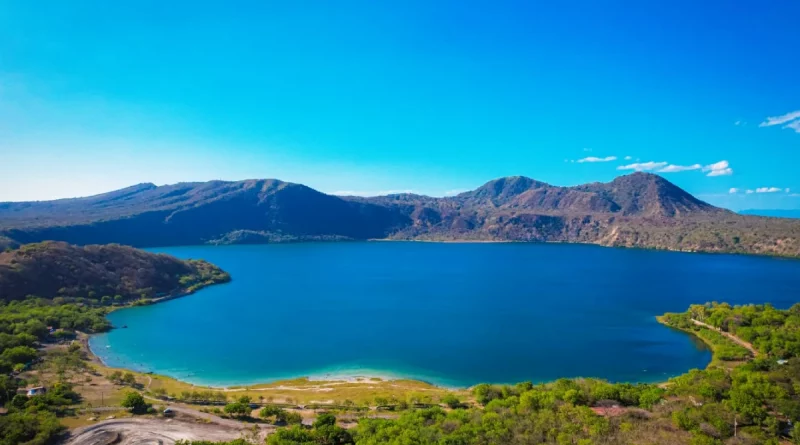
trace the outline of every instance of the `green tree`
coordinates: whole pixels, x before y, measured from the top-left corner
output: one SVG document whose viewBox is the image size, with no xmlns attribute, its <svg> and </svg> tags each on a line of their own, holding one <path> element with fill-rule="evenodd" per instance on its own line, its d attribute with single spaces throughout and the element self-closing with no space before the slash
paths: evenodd
<svg viewBox="0 0 800 445">
<path fill-rule="evenodd" d="M 313 428 L 319 428 L 327 425 L 331 426 L 336 424 L 336 418 L 333 414 L 327 413 L 322 413 L 318 415 L 313 424 Z"/>
<path fill-rule="evenodd" d="M 122 401 L 121 406 L 129 409 L 135 414 L 142 414 L 147 412 L 150 407 L 150 405 L 146 403 L 142 395 L 137 392 L 133 391 L 128 391 Z"/>
<path fill-rule="evenodd" d="M 457 408 L 461 406 L 461 401 L 454 395 L 450 393 L 447 393 L 441 400 L 442 403 L 453 409 Z"/>
<path fill-rule="evenodd" d="M 122 383 L 123 383 L 130 386 L 135 386 L 137 382 L 136 381 L 135 376 L 130 372 L 126 372 L 122 377 L 121 379 Z"/>
<path fill-rule="evenodd" d="M 236 402 L 225 405 L 223 410 L 227 414 L 239 417 L 246 417 L 250 415 L 251 411 L 249 404 L 245 404 L 240 402 Z"/>
</svg>

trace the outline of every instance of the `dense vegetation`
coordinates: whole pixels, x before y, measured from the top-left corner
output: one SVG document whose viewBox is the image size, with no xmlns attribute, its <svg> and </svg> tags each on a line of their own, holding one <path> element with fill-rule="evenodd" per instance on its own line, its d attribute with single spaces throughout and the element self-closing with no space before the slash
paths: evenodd
<svg viewBox="0 0 800 445">
<path fill-rule="evenodd" d="M 69 411 L 69 406 L 78 402 L 79 396 L 67 381 L 66 369 L 84 366 L 78 345 L 71 347 L 65 352 L 52 354 L 48 364 L 61 381 L 48 389 L 46 393 L 28 397 L 23 394 L 17 394 L 17 390 L 24 387 L 26 382 L 17 377 L 18 373 L 30 367 L 40 359 L 41 355 L 37 349 L 40 344 L 73 338 L 77 330 L 91 333 L 105 331 L 111 327 L 104 317 L 108 308 L 77 304 L 58 304 L 50 300 L 32 298 L 21 301 L 0 302 L 0 373 L 0 404 L 8 408 L 8 414 L 0 417 L 0 445 L 14 445 L 23 443 L 37 445 L 51 442 L 63 429 L 57 418 Z"/>
<path fill-rule="evenodd" d="M 64 429 L 57 418 L 70 413 L 80 398 L 69 382 L 73 372 L 86 369 L 86 358 L 76 340 L 77 332 L 93 333 L 106 331 L 112 327 L 105 316 L 112 307 L 131 302 L 138 305 L 146 297 L 154 297 L 177 291 L 191 291 L 206 285 L 228 280 L 228 276 L 214 265 L 201 261 L 183 261 L 164 255 L 157 255 L 118 245 L 77 247 L 58 242 L 43 242 L 0 254 L 0 405 L 8 412 L 0 416 L 0 445 L 41 445 L 53 442 Z M 38 369 L 47 369 L 58 381 L 44 393 L 28 396 L 19 390 L 28 384 L 19 375 L 34 366 Z M 134 412 L 147 411 L 137 392 L 126 401 Z M 70 346 L 53 349 L 45 355 L 41 350 L 42 345 L 68 342 Z M 130 382 L 133 376 L 120 376 L 121 382 Z M 37 294 L 44 298 L 34 297 L 29 294 Z"/>
<path fill-rule="evenodd" d="M 474 190 L 451 197 L 437 198 L 408 194 L 367 198 L 330 196 L 301 185 L 272 180 L 253 180 L 234 182 L 183 183 L 159 187 L 143 184 L 93 197 L 44 202 L 0 203 L 0 246 L 54 239 L 82 244 L 115 242 L 139 246 L 182 245 L 204 243 L 251 243 L 384 238 L 436 240 L 502 240 L 593 243 L 614 246 L 630 246 L 679 250 L 752 253 L 800 257 L 800 220 L 738 215 L 703 202 L 659 176 L 637 172 L 608 182 L 568 187 L 554 186 L 525 177 L 510 177 L 493 180 Z"/>
<path fill-rule="evenodd" d="M 154 254 L 126 246 L 108 245 L 73 246 L 62 242 L 43 242 L 24 246 L 0 254 L 0 297 L 6 300 L 21 299 L 31 295 L 47 298 L 77 299 L 81 298 L 91 302 L 118 303 L 134 299 L 157 297 L 180 291 L 192 291 L 203 286 L 229 280 L 229 276 L 217 267 L 202 260 L 185 261 L 163 254 Z"/>
</svg>

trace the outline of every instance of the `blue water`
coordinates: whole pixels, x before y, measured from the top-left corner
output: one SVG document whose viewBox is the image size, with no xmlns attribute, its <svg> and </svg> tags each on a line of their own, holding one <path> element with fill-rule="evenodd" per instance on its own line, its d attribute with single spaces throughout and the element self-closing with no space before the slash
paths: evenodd
<svg viewBox="0 0 800 445">
<path fill-rule="evenodd" d="M 658 381 L 707 364 L 711 353 L 694 338 L 658 324 L 653 317 L 667 311 L 684 311 L 690 304 L 716 300 L 737 303 L 770 303 L 784 308 L 800 300 L 800 261 L 745 256 L 696 254 L 553 244 L 460 244 L 373 242 L 183 247 L 150 249 L 184 258 L 203 258 L 230 272 L 233 282 L 208 288 L 193 295 L 155 305 L 116 311 L 109 316 L 114 325 L 129 327 L 91 338 L 92 349 L 109 365 L 168 375 L 194 383 L 218 386 L 253 383 L 302 376 L 362 375 L 415 378 L 447 386 L 466 386 L 481 382 L 547 381 L 561 377 L 599 377 L 617 381 Z"/>
</svg>

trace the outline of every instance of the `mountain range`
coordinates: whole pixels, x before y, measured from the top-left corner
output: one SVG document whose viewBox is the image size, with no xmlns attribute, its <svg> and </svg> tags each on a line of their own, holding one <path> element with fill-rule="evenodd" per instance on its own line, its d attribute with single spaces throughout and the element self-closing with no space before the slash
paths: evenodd
<svg viewBox="0 0 800 445">
<path fill-rule="evenodd" d="M 365 198 L 325 194 L 303 185 L 275 180 L 216 181 L 167 185 L 141 184 L 96 196 L 49 201 L 0 203 L 0 247 L 47 240 L 59 240 L 77 244 L 119 243 L 142 247 L 170 245 L 252 243 L 330 240 L 392 239 L 397 240 L 578 242 L 604 245 L 694 251 L 751 253 L 800 257 L 800 220 L 740 215 L 701 201 L 657 174 L 635 173 L 609 181 L 562 188 L 521 176 L 495 179 L 476 189 L 450 197 L 438 198 L 412 194 L 400 194 Z"/>
</svg>

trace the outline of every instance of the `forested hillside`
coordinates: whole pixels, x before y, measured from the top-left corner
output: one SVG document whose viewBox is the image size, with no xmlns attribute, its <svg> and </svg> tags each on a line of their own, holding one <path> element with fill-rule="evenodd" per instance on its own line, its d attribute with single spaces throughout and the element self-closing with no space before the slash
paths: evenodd
<svg viewBox="0 0 800 445">
<path fill-rule="evenodd" d="M 91 245 L 80 247 L 61 242 L 43 242 L 23 246 L 19 248 L 0 253 L 0 299 L 7 300 L 21 299 L 31 295 L 46 298 L 81 298 L 119 302 L 133 299 L 157 297 L 180 291 L 190 291 L 201 286 L 230 280 L 228 275 L 217 267 L 202 260 L 182 260 L 163 254 L 156 254 L 121 245 Z"/>
</svg>

